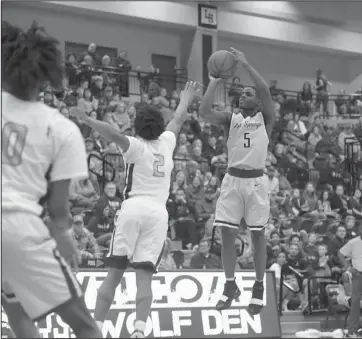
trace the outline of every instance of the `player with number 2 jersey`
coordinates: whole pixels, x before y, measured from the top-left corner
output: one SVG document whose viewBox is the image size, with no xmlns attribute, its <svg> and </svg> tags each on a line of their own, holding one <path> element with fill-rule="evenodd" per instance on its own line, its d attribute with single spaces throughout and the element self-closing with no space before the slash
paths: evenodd
<svg viewBox="0 0 362 339">
<path fill-rule="evenodd" d="M 102 327 L 114 298 L 115 291 L 121 280 L 123 275 L 129 264 L 135 268 L 137 285 L 136 306 L 136 320 L 131 338 L 143 338 L 147 320 L 152 302 L 152 291 L 151 287 L 152 277 L 157 270 L 160 260 L 168 228 L 168 214 L 166 208 L 166 203 L 169 193 L 171 174 L 173 167 L 173 154 L 179 132 L 187 117 L 187 107 L 196 94 L 196 83 L 187 83 L 182 93 L 180 102 L 173 119 L 166 127 L 161 113 L 155 106 L 143 105 L 137 111 L 134 124 L 136 137 L 125 136 L 112 126 L 86 116 L 85 112 L 77 111 L 78 117 L 108 140 L 117 144 L 121 149 L 126 166 L 126 183 L 124 191 L 124 201 L 120 211 L 117 215 L 109 252 L 106 259 L 106 263 L 109 268 L 107 276 L 99 289 L 95 309 L 95 318 L 100 327 Z"/>
</svg>

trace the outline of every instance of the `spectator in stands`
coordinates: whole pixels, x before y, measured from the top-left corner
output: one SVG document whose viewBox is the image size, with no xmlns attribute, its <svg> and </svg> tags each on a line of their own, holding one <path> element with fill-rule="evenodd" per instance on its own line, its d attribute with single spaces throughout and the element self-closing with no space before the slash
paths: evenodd
<svg viewBox="0 0 362 339">
<path fill-rule="evenodd" d="M 97 131 L 93 130 L 92 129 L 90 136 L 90 137 L 93 141 L 93 150 L 101 154 L 106 150 L 107 143 L 105 139 L 103 139 Z M 92 111 L 91 114 L 93 113 Z"/>
<path fill-rule="evenodd" d="M 118 83 L 120 90 L 121 96 L 125 97 L 129 97 L 129 71 L 131 71 L 132 67 L 131 63 L 128 59 L 127 51 L 126 50 L 122 50 L 119 54 L 119 55 L 116 62 L 117 64 L 118 71 L 120 71 L 120 74 L 118 78 Z"/>
<path fill-rule="evenodd" d="M 217 141 L 216 136 L 212 135 L 211 135 L 207 138 L 207 142 L 203 144 L 203 152 L 202 152 L 206 159 L 210 160 L 209 161 L 213 158 L 221 154 L 221 150 L 220 149 L 217 145 Z"/>
<path fill-rule="evenodd" d="M 361 197 L 362 195 L 360 190 L 359 189 L 355 189 L 353 195 L 350 199 L 348 199 L 347 205 L 348 209 L 352 211 L 352 215 L 356 218 L 358 219 L 362 219 L 362 212 Z"/>
<path fill-rule="evenodd" d="M 69 190 L 70 201 L 72 202 L 72 209 L 75 214 L 76 210 L 79 214 L 84 211 L 92 211 L 99 197 L 96 192 L 95 188 L 89 178 L 78 180 L 72 180 Z"/>
<path fill-rule="evenodd" d="M 197 251 L 191 259 L 190 263 L 190 267 L 194 269 L 221 269 L 222 267 L 221 259 L 215 255 L 211 253 L 210 252 L 210 245 L 211 245 L 209 240 L 204 239 L 199 242 L 199 245 Z"/>
<path fill-rule="evenodd" d="M 301 116 L 307 116 L 311 113 L 312 109 L 313 100 L 313 96 L 311 84 L 309 82 L 305 82 L 303 85 L 302 91 L 298 93 L 298 103 Z"/>
<path fill-rule="evenodd" d="M 186 192 L 186 198 L 190 206 L 194 206 L 197 201 L 201 201 L 204 197 L 204 192 L 203 183 L 202 183 L 200 178 L 196 176 L 195 176 L 192 181 L 191 183 L 192 184 L 187 187 Z"/>
<path fill-rule="evenodd" d="M 300 136 L 304 137 L 307 133 L 308 132 L 304 123 L 301 119 L 300 121 L 300 116 L 297 112 L 296 114 L 295 112 L 293 120 L 294 122 L 293 131 L 299 136 Z"/>
<path fill-rule="evenodd" d="M 338 253 L 339 251 L 347 242 L 348 241 L 346 237 L 347 235 L 347 231 L 345 226 L 340 224 L 337 228 L 335 233 L 329 241 L 328 246 L 330 256 L 333 261 L 333 265 L 336 266 L 340 266 L 340 262 L 338 258 Z"/>
<path fill-rule="evenodd" d="M 344 189 L 343 185 L 337 185 L 335 189 L 335 193 L 333 194 L 332 195 L 330 200 L 331 204 L 332 211 L 336 212 L 337 213 L 342 216 L 346 216 L 347 212 L 348 212 L 347 199 L 345 195 L 344 194 Z"/>
<path fill-rule="evenodd" d="M 113 182 L 109 182 L 105 185 L 103 194 L 100 198 L 96 206 L 96 210 L 101 211 L 103 211 L 104 207 L 108 205 L 110 209 L 109 210 L 109 217 L 112 218 L 116 215 L 116 212 L 120 209 L 122 202 L 120 198 L 116 196 L 116 186 Z"/>
<path fill-rule="evenodd" d="M 97 204 L 94 216 L 90 220 L 87 227 L 88 230 L 93 233 L 94 237 L 99 245 L 103 247 L 109 248 L 110 240 L 111 242 L 112 232 L 114 228 L 114 218 L 110 218 L 110 206 L 108 205 L 102 206 L 101 204 Z"/>
<path fill-rule="evenodd" d="M 282 275 L 283 274 L 283 281 L 284 287 L 283 285 L 282 306 L 282 310 L 287 312 L 288 308 L 288 304 L 296 295 L 295 293 L 298 289 L 298 282 L 294 277 L 286 276 L 283 269 L 286 263 L 286 253 L 282 251 L 277 254 L 276 261 L 272 264 L 269 270 L 275 273 L 278 304 L 279 306 L 279 301 L 280 293 L 279 293 L 281 286 L 280 287 Z"/>
<path fill-rule="evenodd" d="M 113 114 L 113 119 L 118 126 L 121 132 L 123 132 L 128 129 L 131 128 L 131 121 L 129 116 L 127 112 L 127 107 L 125 102 L 121 101 L 117 104 L 117 106 L 116 110 Z"/>
<path fill-rule="evenodd" d="M 352 239 L 357 236 L 357 230 L 356 219 L 352 216 L 350 215 L 346 217 L 345 221 L 347 232 L 346 239 L 348 240 Z"/>
<path fill-rule="evenodd" d="M 321 69 L 317 69 L 316 72 L 316 89 L 317 93 L 316 100 L 316 108 L 319 109 L 322 103 L 323 107 L 323 111 L 328 117 L 328 102 L 329 98 L 328 93 L 328 89 L 331 85 Z"/>
<path fill-rule="evenodd" d="M 163 250 L 161 256 L 159 265 L 159 269 L 163 270 L 172 271 L 176 270 L 177 268 L 176 264 L 171 251 L 171 239 L 167 238 L 166 238 Z"/>
<path fill-rule="evenodd" d="M 341 89 L 337 97 L 334 102 L 335 102 L 337 113 L 342 116 L 348 115 L 347 114 L 350 108 L 350 103 L 349 98 L 348 94 L 347 96 L 344 89 Z"/>
<path fill-rule="evenodd" d="M 100 253 L 98 245 L 95 239 L 91 233 L 84 227 L 83 216 L 80 214 L 73 216 L 72 222 L 72 226 L 71 231 L 75 241 L 76 241 L 77 247 L 81 254 L 82 260 L 85 265 L 88 259 L 95 259 L 100 258 Z"/>
<path fill-rule="evenodd" d="M 65 65 L 66 75 L 69 81 L 69 85 L 72 86 L 76 85 L 77 81 L 77 77 L 78 71 L 79 66 L 78 65 L 74 54 L 69 52 L 66 58 Z"/>
<path fill-rule="evenodd" d="M 170 218 L 171 231 L 175 238 L 181 240 L 183 248 L 186 248 L 189 244 L 196 245 L 199 241 L 195 222 L 194 217 L 191 212 L 189 206 L 184 190 L 178 189 L 175 194 L 172 198 L 168 205 L 169 208 Z"/>
<path fill-rule="evenodd" d="M 87 88 L 83 92 L 83 97 L 79 99 L 77 104 L 78 108 L 83 110 L 88 114 L 92 111 L 97 109 L 97 103 L 94 99 L 92 95 L 91 90 Z"/>
<path fill-rule="evenodd" d="M 322 135 L 321 135 L 319 127 L 315 125 L 311 130 L 310 134 L 309 135 L 308 140 L 309 152 L 310 150 L 312 154 L 309 154 L 312 156 L 315 150 L 315 148 L 318 142 L 322 140 Z"/>
<path fill-rule="evenodd" d="M 206 188 L 204 192 L 204 197 L 201 199 L 196 201 L 195 206 L 195 214 L 197 222 L 201 222 L 203 224 L 207 221 L 214 212 L 215 210 L 216 198 L 215 193 L 212 189 L 211 187 L 206 187 Z"/>
<path fill-rule="evenodd" d="M 95 65 L 99 65 L 100 63 L 100 58 L 96 51 L 97 46 L 94 43 L 90 43 L 87 51 L 80 54 L 77 60 L 78 64 L 79 63 L 85 62 L 84 61 L 87 56 L 90 56 L 92 59 L 92 63 Z"/>
<path fill-rule="evenodd" d="M 94 77 L 94 81 L 92 84 L 91 88 L 91 92 L 94 98 L 98 100 L 103 96 L 103 77 L 99 75 L 97 75 Z"/>
<path fill-rule="evenodd" d="M 185 173 L 181 170 L 179 170 L 176 172 L 175 179 L 173 182 L 171 192 L 172 194 L 176 194 L 177 191 L 180 190 L 186 191 L 187 186 Z"/>
<path fill-rule="evenodd" d="M 272 192 L 278 193 L 279 191 L 279 180 L 276 176 L 276 170 L 274 167 L 270 166 L 268 168 L 267 166 L 267 171 L 269 186 L 269 193 Z"/>
<path fill-rule="evenodd" d="M 343 128 L 345 129 L 341 131 L 338 138 L 338 143 L 340 150 L 343 153 L 341 154 L 345 154 L 346 150 L 348 152 L 350 152 L 350 150 L 347 150 L 346 147 L 346 142 L 351 142 L 350 138 L 351 139 L 355 139 L 356 137 L 353 132 L 352 127 L 351 125 L 347 125 Z M 353 154 L 357 152 L 357 148 L 352 146 L 352 154 L 350 154 L 348 155 L 352 157 Z"/>
<path fill-rule="evenodd" d="M 131 122 L 131 126 L 135 125 L 134 124 L 134 122 L 136 114 L 136 109 L 134 105 L 135 104 L 130 104 L 127 109 L 127 112 Z"/>
<path fill-rule="evenodd" d="M 337 142 L 336 143 L 336 138 L 333 127 L 327 126 L 326 125 L 325 133 L 322 137 L 322 139 L 318 142 L 316 146 L 315 151 L 320 154 L 324 154 L 328 153 L 334 155 L 334 156 L 339 158 L 341 152 Z"/>
</svg>

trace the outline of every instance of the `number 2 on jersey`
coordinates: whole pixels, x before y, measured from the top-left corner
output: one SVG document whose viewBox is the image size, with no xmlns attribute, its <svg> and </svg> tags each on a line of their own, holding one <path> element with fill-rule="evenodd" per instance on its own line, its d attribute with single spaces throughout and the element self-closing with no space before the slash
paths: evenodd
<svg viewBox="0 0 362 339">
<path fill-rule="evenodd" d="M 251 133 L 247 132 L 245 133 L 244 134 L 244 148 L 250 148 L 251 144 L 250 134 Z"/>
<path fill-rule="evenodd" d="M 153 164 L 153 176 L 156 177 L 164 177 L 165 175 L 165 173 L 159 169 L 166 164 L 165 163 L 164 156 L 160 154 L 154 154 L 154 155 L 156 159 Z"/>
<path fill-rule="evenodd" d="M 24 125 L 22 125 L 10 122 L 6 122 L 2 129 L 2 164 L 5 164 L 13 166 L 19 166 L 22 162 L 22 156 L 25 145 L 28 128 Z"/>
</svg>

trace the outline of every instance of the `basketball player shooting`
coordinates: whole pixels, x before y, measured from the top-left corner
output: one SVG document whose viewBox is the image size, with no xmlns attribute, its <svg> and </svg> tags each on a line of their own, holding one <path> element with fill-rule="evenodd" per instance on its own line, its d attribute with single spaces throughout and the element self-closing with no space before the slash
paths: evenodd
<svg viewBox="0 0 362 339">
<path fill-rule="evenodd" d="M 88 177 L 87 160 L 84 142 L 78 127 L 55 110 L 37 101 L 40 90 L 46 80 L 54 86 L 60 85 L 63 76 L 61 54 L 58 48 L 58 42 L 34 23 L 27 32 L 2 21 L 2 185 L 2 305 L 8 316 L 10 326 L 17 338 L 28 338 L 41 337 L 34 323 L 41 320 L 54 311 L 72 328 L 77 338 L 98 338 L 102 335 L 90 314 L 83 299 L 81 288 L 71 270 L 71 265 L 76 265 L 80 257 L 69 231 L 69 184 L 72 179 L 84 178 Z M 43 209 L 40 202 L 46 195 L 50 216 L 50 225 L 46 226 L 40 217 Z"/>
<path fill-rule="evenodd" d="M 157 271 L 168 229 L 168 213 L 166 209 L 166 202 L 168 198 L 173 162 L 173 154 L 177 137 L 183 124 L 187 118 L 187 109 L 192 100 L 197 93 L 195 83 L 191 82 L 186 84 L 185 88 L 181 95 L 181 99 L 172 121 L 164 129 L 164 120 L 160 111 L 154 106 L 145 105 L 137 111 L 134 124 L 136 137 L 131 137 L 123 135 L 111 125 L 86 116 L 85 112 L 78 110 L 76 114 L 86 124 L 98 132 L 109 141 L 117 144 L 121 149 L 126 166 L 126 184 L 124 192 L 124 200 L 120 213 L 116 216 L 115 228 L 111 241 L 110 249 L 105 262 L 109 269 L 106 277 L 99 289 L 96 304 L 94 316 L 99 326 L 102 327 L 114 298 L 115 292 L 129 264 L 135 269 L 137 289 L 136 302 L 136 320 L 131 338 L 145 338 L 144 333 L 153 298 L 151 285 L 153 276 Z"/>
<path fill-rule="evenodd" d="M 264 174 L 265 163 L 270 135 L 276 118 L 268 85 L 258 72 L 249 64 L 244 54 L 231 47 L 231 52 L 237 61 L 248 72 L 254 83 L 256 88 L 248 87 L 244 88 L 239 101 L 239 112 L 235 114 L 228 111 L 220 112 L 212 110 L 216 88 L 223 79 L 212 78 L 200 105 L 200 113 L 206 121 L 217 126 L 223 126 L 229 133 L 227 144 L 228 152 L 228 169 L 221 186 L 221 192 L 216 207 L 214 226 L 222 227 L 222 258 L 226 281 L 223 294 L 216 306 L 220 310 L 229 308 L 233 300 L 239 297 L 241 293 L 235 281 L 236 252 L 235 241 L 240 223 L 243 217 L 251 232 L 254 246 L 254 262 L 256 274 L 256 280 L 252 289 L 252 297 L 249 304 L 249 312 L 254 315 L 258 314 L 262 311 L 264 290 L 263 282 L 266 266 L 266 245 L 264 235 L 264 229 L 269 217 L 269 206 L 268 183 L 267 178 Z"/>
</svg>

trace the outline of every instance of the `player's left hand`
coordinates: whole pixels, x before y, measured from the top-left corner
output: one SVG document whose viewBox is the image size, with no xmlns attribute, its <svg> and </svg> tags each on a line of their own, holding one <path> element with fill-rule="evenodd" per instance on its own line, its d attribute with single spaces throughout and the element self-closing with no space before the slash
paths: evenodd
<svg viewBox="0 0 362 339">
<path fill-rule="evenodd" d="M 240 51 L 232 47 L 230 47 L 230 50 L 233 55 L 234 55 L 237 60 L 243 64 L 247 64 L 247 60 L 243 52 Z"/>
<path fill-rule="evenodd" d="M 86 112 L 83 110 L 77 107 L 72 107 L 74 108 L 71 108 L 70 114 L 74 116 L 79 120 L 81 121 L 85 121 L 87 117 Z"/>
<path fill-rule="evenodd" d="M 180 94 L 180 105 L 184 105 L 188 106 L 194 98 L 200 94 L 200 89 L 198 89 L 198 85 L 197 82 L 190 81 L 188 82 L 187 82 L 184 89 Z"/>
</svg>

